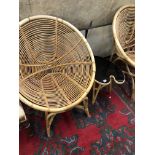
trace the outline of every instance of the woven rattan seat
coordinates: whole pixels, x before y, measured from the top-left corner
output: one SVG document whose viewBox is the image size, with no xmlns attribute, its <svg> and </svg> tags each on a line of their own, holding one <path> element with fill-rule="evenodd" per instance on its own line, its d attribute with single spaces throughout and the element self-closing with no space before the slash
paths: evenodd
<svg viewBox="0 0 155 155">
<path fill-rule="evenodd" d="M 35 16 L 25 19 L 20 22 L 19 37 L 19 42 L 20 50 L 19 54 L 20 60 L 20 99 L 26 104 L 36 109 L 43 111 L 57 113 L 65 111 L 75 106 L 81 102 L 86 96 L 90 90 L 94 81 L 95 73 L 95 63 L 93 54 L 91 49 L 85 38 L 83 36 L 76 28 L 69 23 L 61 19 L 54 17 L 53 16 L 41 16 Z"/>
</svg>

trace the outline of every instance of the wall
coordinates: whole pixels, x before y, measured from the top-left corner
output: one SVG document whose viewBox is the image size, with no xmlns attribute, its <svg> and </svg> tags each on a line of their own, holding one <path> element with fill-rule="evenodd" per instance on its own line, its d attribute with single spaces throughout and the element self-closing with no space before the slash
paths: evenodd
<svg viewBox="0 0 155 155">
<path fill-rule="evenodd" d="M 134 0 L 19 0 L 19 12 L 20 20 L 30 16 L 42 14 L 56 16 L 68 21 L 81 30 L 86 29 L 90 27 L 90 23 L 92 22 L 92 24 L 91 28 L 99 28 L 97 29 L 92 29 L 91 32 L 89 30 L 88 39 L 88 40 L 92 48 L 95 55 L 104 56 L 110 55 L 113 44 L 111 25 L 112 23 L 113 17 L 115 13 L 119 7 L 128 4 L 134 4 Z M 101 26 L 107 26 L 102 28 Z"/>
</svg>

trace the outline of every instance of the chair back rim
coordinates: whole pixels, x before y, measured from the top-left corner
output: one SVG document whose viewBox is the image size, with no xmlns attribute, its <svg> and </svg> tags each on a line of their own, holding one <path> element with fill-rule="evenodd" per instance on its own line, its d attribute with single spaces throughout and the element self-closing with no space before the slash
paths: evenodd
<svg viewBox="0 0 155 155">
<path fill-rule="evenodd" d="M 37 110 L 43 111 L 56 113 L 63 112 L 72 108 L 79 104 L 79 103 L 83 101 L 83 100 L 87 95 L 91 89 L 93 85 L 95 78 L 96 69 L 95 60 L 92 50 L 88 42 L 80 31 L 74 26 L 70 23 L 60 18 L 52 16 L 46 15 L 34 15 L 36 16 L 32 16 L 24 19 L 19 22 L 19 30 L 21 26 L 32 20 L 43 18 L 56 20 L 64 24 L 65 24 L 70 27 L 78 33 L 81 38 L 84 42 L 86 46 L 88 49 L 92 62 L 92 74 L 90 83 L 88 87 L 87 88 L 87 89 L 80 98 L 73 103 L 63 107 L 59 108 L 50 108 L 43 106 L 39 106 L 41 105 L 34 104 L 23 96 L 19 91 L 19 99 L 24 103 L 33 108 Z"/>
<path fill-rule="evenodd" d="M 116 47 L 116 51 L 117 49 L 116 54 L 117 54 L 123 59 L 129 62 L 131 66 L 135 67 L 135 62 L 129 58 L 125 52 L 124 51 L 118 39 L 116 29 L 116 22 L 117 18 L 121 11 L 127 8 L 133 8 L 136 6 L 132 4 L 130 5 L 125 5 L 119 8 L 115 14 L 113 20 L 112 27 L 113 35 Z"/>
</svg>

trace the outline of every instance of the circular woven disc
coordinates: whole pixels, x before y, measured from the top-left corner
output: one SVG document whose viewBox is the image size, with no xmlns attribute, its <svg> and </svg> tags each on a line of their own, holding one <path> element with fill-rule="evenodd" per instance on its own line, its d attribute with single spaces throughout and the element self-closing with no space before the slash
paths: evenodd
<svg viewBox="0 0 155 155">
<path fill-rule="evenodd" d="M 36 109 L 44 111 L 57 112 L 64 111 L 80 103 L 91 89 L 94 80 L 95 72 L 95 66 L 94 57 L 90 47 L 86 40 L 78 30 L 73 26 L 67 22 L 61 19 L 55 17 L 49 16 L 33 16 L 25 19 L 20 22 L 19 35 L 19 46 L 20 74 L 20 99 L 26 104 Z"/>
</svg>

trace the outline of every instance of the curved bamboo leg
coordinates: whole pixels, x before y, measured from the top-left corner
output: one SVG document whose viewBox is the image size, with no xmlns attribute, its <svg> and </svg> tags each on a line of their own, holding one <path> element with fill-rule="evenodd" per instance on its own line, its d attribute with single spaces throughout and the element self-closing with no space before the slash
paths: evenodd
<svg viewBox="0 0 155 155">
<path fill-rule="evenodd" d="M 88 97 L 85 97 L 85 99 L 83 101 L 84 108 L 85 112 L 89 118 L 90 116 L 90 115 L 88 107 Z"/>
<path fill-rule="evenodd" d="M 131 90 L 132 88 L 131 93 L 131 100 L 134 100 L 135 98 L 135 85 L 134 74 L 126 72 L 127 71 L 123 71 L 123 73 L 128 75 L 131 79 L 132 83 L 132 87 Z"/>
<path fill-rule="evenodd" d="M 45 112 L 46 128 L 47 132 L 47 136 L 50 137 L 50 127 L 54 118 L 56 114 L 55 113 L 51 113 Z"/>
<path fill-rule="evenodd" d="M 86 114 L 89 118 L 90 116 L 88 106 L 88 97 L 87 98 L 86 96 L 82 102 L 83 105 L 77 105 L 74 107 L 85 111 Z"/>
<path fill-rule="evenodd" d="M 135 85 L 134 76 L 135 76 L 130 70 L 129 66 L 126 64 L 126 68 L 128 73 L 131 78 L 132 82 L 132 86 L 131 90 L 132 88 L 131 93 L 131 100 L 134 100 L 135 96 Z"/>
</svg>

